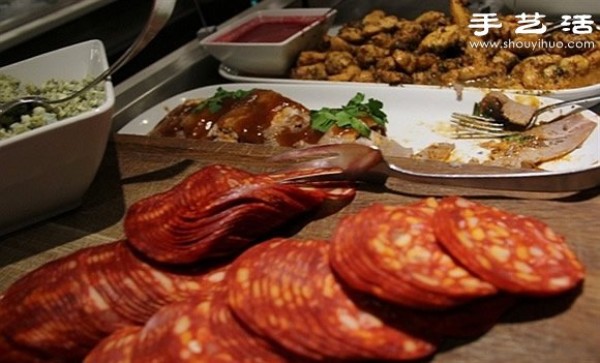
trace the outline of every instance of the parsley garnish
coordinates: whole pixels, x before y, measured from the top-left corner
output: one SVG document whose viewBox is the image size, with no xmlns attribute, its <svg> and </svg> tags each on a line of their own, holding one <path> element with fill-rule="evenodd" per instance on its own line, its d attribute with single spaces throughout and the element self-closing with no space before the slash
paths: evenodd
<svg viewBox="0 0 600 363">
<path fill-rule="evenodd" d="M 243 90 L 229 91 L 224 90 L 222 87 L 219 87 L 216 92 L 213 96 L 201 102 L 194 110 L 194 112 L 198 112 L 203 110 L 204 108 L 208 107 L 210 112 L 214 113 L 218 112 L 221 108 L 223 103 L 226 99 L 230 99 L 238 100 L 243 98 L 250 94 L 252 91 Z"/>
<path fill-rule="evenodd" d="M 383 103 L 372 98 L 365 102 L 365 95 L 361 93 L 357 93 L 346 105 L 340 108 L 332 108 L 324 107 L 319 110 L 311 110 L 311 124 L 312 128 L 324 133 L 335 125 L 342 128 L 352 128 L 358 131 L 361 136 L 368 137 L 371 131 L 369 127 L 361 118 L 368 117 L 383 127 L 387 122 L 387 115 L 382 111 Z"/>
</svg>

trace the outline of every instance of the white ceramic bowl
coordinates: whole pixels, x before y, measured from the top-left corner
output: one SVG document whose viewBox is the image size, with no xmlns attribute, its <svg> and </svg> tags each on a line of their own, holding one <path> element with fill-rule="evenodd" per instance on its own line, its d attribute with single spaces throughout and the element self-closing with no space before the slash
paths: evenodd
<svg viewBox="0 0 600 363">
<path fill-rule="evenodd" d="M 0 141 L 0 235 L 77 207 L 94 178 L 103 156 L 110 131 L 115 98 L 112 83 L 108 81 L 104 83 L 106 100 L 100 107 L 75 116 Z M 109 67 L 104 47 L 101 41 L 91 40 L 60 49 L 0 68 L 0 73 L 12 76 L 25 83 L 40 84 L 52 78 L 63 80 L 80 80 L 89 75 L 96 76 Z"/>
<path fill-rule="evenodd" d="M 287 73 L 301 51 L 316 46 L 333 23 L 336 11 L 329 8 L 289 8 L 291 9 L 260 10 L 242 17 L 227 24 L 214 33 L 204 38 L 200 42 L 208 52 L 224 64 L 249 74 L 264 76 L 281 76 Z M 272 36 L 277 38 L 266 39 Z"/>
</svg>

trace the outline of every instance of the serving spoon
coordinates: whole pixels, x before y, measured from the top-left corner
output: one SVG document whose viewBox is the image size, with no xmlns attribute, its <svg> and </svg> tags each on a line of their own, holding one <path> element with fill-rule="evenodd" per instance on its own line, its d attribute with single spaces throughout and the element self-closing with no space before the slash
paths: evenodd
<svg viewBox="0 0 600 363">
<path fill-rule="evenodd" d="M 54 100 L 41 96 L 25 96 L 0 104 L 0 126 L 7 126 L 19 120 L 21 115 L 25 114 L 30 110 L 38 106 L 44 106 L 50 109 L 52 105 L 69 101 L 88 91 L 102 81 L 108 78 L 116 71 L 131 59 L 137 55 L 159 32 L 164 26 L 172 15 L 177 0 L 153 0 L 153 6 L 149 17 L 142 31 L 131 45 L 112 65 L 82 88 L 68 96 Z"/>
</svg>

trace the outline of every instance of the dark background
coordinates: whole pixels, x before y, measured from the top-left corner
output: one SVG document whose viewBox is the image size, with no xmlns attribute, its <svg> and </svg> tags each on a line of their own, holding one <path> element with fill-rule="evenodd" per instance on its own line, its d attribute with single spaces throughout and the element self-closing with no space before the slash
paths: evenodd
<svg viewBox="0 0 600 363">
<path fill-rule="evenodd" d="M 34 37 L 29 40 L 0 52 L 0 67 L 75 43 L 92 39 L 99 39 L 103 41 L 110 63 L 116 60 L 131 44 L 142 29 L 148 17 L 152 4 L 150 0 L 117 0 L 77 19 L 64 24 Z M 200 7 L 207 25 L 217 25 L 221 23 L 251 6 L 251 0 L 179 0 L 174 13 L 166 26 L 148 46 L 137 56 L 115 73 L 111 80 L 116 84 L 195 38 L 197 32 L 203 25 L 198 7 Z"/>
</svg>

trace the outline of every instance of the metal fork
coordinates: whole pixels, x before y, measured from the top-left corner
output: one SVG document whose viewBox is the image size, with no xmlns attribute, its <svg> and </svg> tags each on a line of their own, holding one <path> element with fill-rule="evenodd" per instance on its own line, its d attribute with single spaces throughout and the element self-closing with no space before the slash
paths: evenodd
<svg viewBox="0 0 600 363">
<path fill-rule="evenodd" d="M 570 100 L 562 101 L 544 106 L 536 110 L 532 115 L 528 122 L 519 130 L 511 130 L 507 128 L 507 124 L 501 120 L 488 117 L 452 112 L 450 121 L 456 126 L 455 131 L 453 136 L 458 139 L 473 138 L 499 138 L 517 135 L 518 133 L 536 126 L 553 122 L 561 119 L 565 117 L 585 110 L 585 108 L 578 104 L 582 103 L 600 100 L 600 95 L 594 95 Z M 549 119 L 543 120 L 542 116 L 547 113 L 561 108 L 573 106 L 567 113 L 562 113 Z"/>
<path fill-rule="evenodd" d="M 578 191 L 593 188 L 600 185 L 600 167 L 569 173 L 542 171 L 524 171 L 507 169 L 500 172 L 496 168 L 481 173 L 467 172 L 459 167 L 449 165 L 439 172 L 424 172 L 412 170 L 387 162 L 379 148 L 352 143 L 347 144 L 323 145 L 293 150 L 274 156 L 270 160 L 274 162 L 293 162 L 285 171 L 315 169 L 314 174 L 301 173 L 297 176 L 291 176 L 280 181 L 284 183 L 296 183 L 301 184 L 345 180 L 382 184 L 390 177 L 416 182 L 443 185 L 486 189 L 545 192 L 555 192 Z"/>
</svg>

